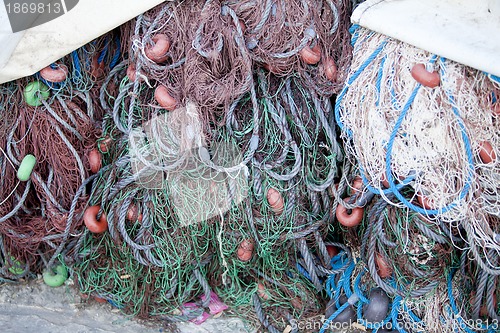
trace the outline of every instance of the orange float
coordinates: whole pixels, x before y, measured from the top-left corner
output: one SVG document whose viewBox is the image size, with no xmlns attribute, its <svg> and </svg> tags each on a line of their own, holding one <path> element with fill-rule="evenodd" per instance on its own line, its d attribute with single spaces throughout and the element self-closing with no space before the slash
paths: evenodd
<svg viewBox="0 0 500 333">
<path fill-rule="evenodd" d="M 387 278 L 391 276 L 392 274 L 392 269 L 385 258 L 380 254 L 376 252 L 375 259 L 375 263 L 377 267 L 377 271 L 378 275 L 382 278 Z"/>
<path fill-rule="evenodd" d="M 139 212 L 138 208 L 136 204 L 132 203 L 127 210 L 127 220 L 134 222 L 136 221 L 141 222 L 142 222 L 143 215 L 139 213 Z"/>
<path fill-rule="evenodd" d="M 95 148 L 90 151 L 88 155 L 88 159 L 92 173 L 97 173 L 101 169 L 102 163 L 102 158 L 101 154 L 97 148 Z"/>
<path fill-rule="evenodd" d="M 269 296 L 263 283 L 259 282 L 258 285 L 257 289 L 257 293 L 260 298 L 264 300 L 268 300 L 269 298 Z"/>
<path fill-rule="evenodd" d="M 336 64 L 332 57 L 327 57 L 324 62 L 323 67 L 324 67 L 325 75 L 329 81 L 334 82 L 338 81 L 337 80 L 338 74 L 338 69 Z"/>
<path fill-rule="evenodd" d="M 493 107 L 493 111 L 494 115 L 499 116 L 500 116 L 500 101 L 497 101 Z"/>
<path fill-rule="evenodd" d="M 244 239 L 240 244 L 237 251 L 237 255 L 238 259 L 244 262 L 250 261 L 252 257 L 254 248 L 254 244 L 252 240 L 248 239 Z"/>
<path fill-rule="evenodd" d="M 434 88 L 440 85 L 440 76 L 438 72 L 437 71 L 431 72 L 427 71 L 425 64 L 416 64 L 412 67 L 411 72 L 412 77 L 419 83 L 427 87 Z"/>
<path fill-rule="evenodd" d="M 99 143 L 99 148 L 102 153 L 106 153 L 108 152 L 113 140 L 108 136 L 105 136 Z"/>
<path fill-rule="evenodd" d="M 353 179 L 352 188 L 354 189 L 353 193 L 357 193 L 361 192 L 361 190 L 363 186 L 363 181 L 361 177 L 357 176 Z"/>
<path fill-rule="evenodd" d="M 358 207 L 352 209 L 348 209 L 339 203 L 336 210 L 336 217 L 340 224 L 344 226 L 349 228 L 358 226 L 361 222 L 364 214 L 364 208 Z M 344 200 L 346 203 L 351 199 L 346 197 Z M 349 214 L 349 210 L 351 211 Z"/>
<path fill-rule="evenodd" d="M 336 246 L 332 245 L 326 245 L 326 248 L 329 256 L 332 258 L 338 254 L 339 252 L 338 248 Z"/>
<path fill-rule="evenodd" d="M 108 226 L 107 219 L 105 213 L 103 212 L 99 220 L 97 220 L 97 215 L 100 209 L 99 205 L 91 206 L 86 209 L 83 217 L 84 223 L 89 231 L 93 233 L 102 233 L 107 230 Z"/>
<path fill-rule="evenodd" d="M 135 82 L 136 78 L 136 68 L 135 64 L 131 63 L 127 68 L 126 74 L 128 78 L 131 82 Z"/>
<path fill-rule="evenodd" d="M 309 45 L 306 45 L 303 49 L 299 51 L 299 54 L 304 62 L 310 65 L 314 65 L 318 63 L 320 61 L 321 57 L 321 49 L 319 45 L 320 44 L 316 44 L 312 49 Z"/>
<path fill-rule="evenodd" d="M 175 110 L 175 109 L 177 105 L 177 101 L 170 94 L 165 86 L 161 85 L 157 87 L 155 91 L 154 96 L 159 105 L 165 109 L 171 111 Z"/>
<path fill-rule="evenodd" d="M 280 215 L 283 211 L 284 207 L 284 200 L 281 194 L 277 190 L 273 188 L 269 188 L 266 197 L 271 209 L 276 215 Z"/>
<path fill-rule="evenodd" d="M 480 143 L 480 147 L 479 156 L 483 163 L 488 164 L 494 162 L 496 159 L 496 153 L 492 146 L 490 142 L 486 141 L 484 141 Z"/>
<path fill-rule="evenodd" d="M 40 76 L 44 79 L 49 82 L 55 83 L 59 83 L 65 81 L 67 77 L 68 73 L 68 69 L 65 65 L 61 64 L 58 64 L 55 69 L 50 66 L 48 66 L 40 70 Z"/>
<path fill-rule="evenodd" d="M 427 209 L 425 210 L 430 210 L 434 209 L 434 206 L 431 200 L 426 197 L 426 196 L 419 192 L 417 194 L 417 198 L 418 202 L 422 208 Z"/>
<path fill-rule="evenodd" d="M 157 63 L 161 63 L 167 60 L 168 56 L 166 55 L 170 47 L 170 42 L 166 34 L 158 34 L 152 37 L 153 45 L 145 48 L 145 53 L 148 58 L 153 61 Z"/>
</svg>

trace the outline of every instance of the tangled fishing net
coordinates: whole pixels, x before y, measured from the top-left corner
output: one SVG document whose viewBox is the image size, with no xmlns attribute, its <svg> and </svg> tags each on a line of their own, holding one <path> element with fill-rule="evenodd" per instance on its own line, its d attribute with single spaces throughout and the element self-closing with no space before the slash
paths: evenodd
<svg viewBox="0 0 500 333">
<path fill-rule="evenodd" d="M 382 332 L 493 332 L 498 328 L 500 256 L 499 189 L 499 79 L 358 26 L 349 27 L 349 15 L 358 1 L 214 1 L 166 2 L 68 55 L 33 76 L 0 86 L 0 278 L 10 282 L 42 272 L 57 273 L 61 264 L 71 266 L 70 274 L 81 292 L 104 300 L 128 314 L 166 322 L 191 321 L 199 324 L 222 312 L 244 318 L 250 327 L 272 332 L 326 332 L 332 324 L 347 323 Z M 26 175 L 26 155 L 37 160 Z"/>
<path fill-rule="evenodd" d="M 89 166 L 85 155 L 91 148 L 99 134 L 99 122 L 103 115 L 97 99 L 98 89 L 97 80 L 106 73 L 105 66 L 109 69 L 120 50 L 113 41 L 114 34 L 110 33 L 77 50 L 47 68 L 45 72 L 56 73 L 58 69 L 63 69 L 64 78 L 55 82 L 47 81 L 40 72 L 33 78 L 21 79 L 1 86 L 1 124 L 0 138 L 2 174 L 0 178 L 0 210 L 1 276 L 12 281 L 39 271 L 55 261 L 57 256 L 66 250 L 65 244 L 79 234 L 82 224 L 80 220 L 71 222 L 69 215 L 81 212 L 86 202 L 86 196 L 79 189 L 86 183 L 89 176 Z M 26 155 L 33 155 L 36 159 L 36 165 L 27 181 L 22 180 L 16 173 Z"/>
<path fill-rule="evenodd" d="M 494 111 L 499 85 L 488 75 L 359 27 L 353 34 L 355 56 L 351 68 L 348 83 L 337 99 L 336 117 L 346 139 L 346 148 L 352 160 L 359 163 L 360 174 L 369 190 L 382 195 L 392 192 L 401 204 L 419 213 L 436 217 L 454 229 L 460 223 L 467 232 L 467 242 L 474 250 L 481 243 L 485 251 L 492 250 L 498 255 L 500 248 L 495 240 L 497 231 L 489 216 L 499 216 L 498 187 L 499 163 L 495 153 L 499 144 L 499 130 L 498 115 Z M 434 89 L 421 84 L 412 77 L 412 69 L 419 64 L 425 64 L 438 74 L 439 84 Z M 405 198 L 398 188 L 398 184 L 409 184 L 414 191 L 412 197 Z M 484 255 L 477 252 L 476 258 L 485 266 L 499 273 L 497 263 L 485 262 Z"/>
<path fill-rule="evenodd" d="M 391 299 L 392 304 L 377 321 L 381 325 L 388 325 L 400 332 L 495 331 L 498 327 L 498 304 L 496 300 L 499 270 L 498 187 L 499 164 L 496 153 L 499 147 L 498 96 L 500 86 L 498 78 L 432 54 L 391 38 L 354 25 L 351 29 L 354 56 L 346 83 L 336 99 L 335 119 L 342 131 L 347 158 L 356 167 L 351 170 L 352 190 L 337 209 L 337 219 L 342 225 L 351 227 L 352 217 L 357 214 L 364 217 L 356 235 L 348 230 L 343 238 L 359 255 L 371 278 L 363 286 L 377 284 Z M 371 303 L 361 292 L 354 292 L 360 301 L 352 301 L 358 308 Z M 354 281 L 348 270 L 340 275 Z M 365 327 L 374 326 L 366 321 Z"/>
<path fill-rule="evenodd" d="M 231 306 L 232 311 L 246 318 L 259 320 L 268 331 L 281 332 L 295 318 L 316 316 L 323 312 L 322 281 L 328 274 L 330 257 L 324 240 L 331 230 L 328 225 L 336 206 L 335 199 L 328 190 L 339 175 L 343 154 L 331 121 L 333 109 L 330 98 L 340 88 L 350 55 L 347 15 L 351 4 L 316 1 L 246 2 L 189 1 L 181 3 L 167 3 L 140 16 L 121 29 L 128 42 L 128 57 L 111 71 L 101 86 L 100 101 L 105 112 L 98 149 L 104 165 L 92 182 L 87 210 L 93 225 L 106 220 L 108 232 L 86 232 L 75 246 L 76 276 L 82 292 L 96 295 L 132 314 L 172 321 L 204 321 L 209 314 L 216 314 Z M 112 82 L 119 88 L 116 92 L 109 89 Z"/>
</svg>

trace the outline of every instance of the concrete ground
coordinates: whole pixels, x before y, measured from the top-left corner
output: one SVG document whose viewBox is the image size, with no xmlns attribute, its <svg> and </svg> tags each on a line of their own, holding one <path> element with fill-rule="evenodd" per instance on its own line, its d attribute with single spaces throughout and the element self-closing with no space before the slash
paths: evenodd
<svg viewBox="0 0 500 333">
<path fill-rule="evenodd" d="M 245 333 L 250 332 L 245 326 L 241 320 L 234 318 L 226 318 L 210 319 L 200 326 L 192 323 L 181 323 L 176 325 L 164 326 L 160 324 L 142 323 L 134 319 L 121 314 L 119 310 L 106 303 L 102 304 L 92 300 L 83 300 L 73 287 L 66 285 L 56 288 L 47 287 L 40 279 L 29 283 L 0 285 L 0 332 L 5 333 L 92 333 L 96 332 L 139 333 L 165 333 L 169 332 L 188 333 Z"/>
<path fill-rule="evenodd" d="M 230 317 L 210 318 L 200 326 L 193 323 L 164 324 L 148 322 L 142 322 L 123 314 L 108 303 L 98 303 L 93 298 L 84 300 L 72 285 L 71 279 L 67 280 L 65 285 L 55 288 L 50 288 L 41 279 L 25 283 L 0 285 L 0 333 L 149 333 L 253 333 L 257 331 L 250 328 L 239 319 Z M 352 328 L 343 333 L 361 333 L 365 331 Z"/>
</svg>

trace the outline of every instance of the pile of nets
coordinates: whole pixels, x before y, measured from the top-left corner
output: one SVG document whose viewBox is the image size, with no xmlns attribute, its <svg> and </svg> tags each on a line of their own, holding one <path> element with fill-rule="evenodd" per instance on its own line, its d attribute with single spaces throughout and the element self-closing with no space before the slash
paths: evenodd
<svg viewBox="0 0 500 333">
<path fill-rule="evenodd" d="M 330 321 L 357 320 L 369 328 L 402 332 L 494 332 L 498 329 L 499 305 L 496 299 L 500 285 L 498 280 L 500 240 L 499 217 L 499 152 L 500 127 L 498 109 L 500 79 L 358 26 L 351 27 L 353 59 L 345 85 L 337 97 L 335 107 L 335 121 L 341 129 L 347 158 L 351 164 L 351 189 L 336 210 L 337 221 L 346 228 L 343 240 L 361 260 L 352 265 L 352 269 L 330 276 L 330 287 L 332 311 Z M 350 299 L 338 302 L 342 292 Z"/>
<path fill-rule="evenodd" d="M 0 99 L 1 128 L 0 133 L 0 163 L 1 167 L 0 186 L 0 276 L 10 282 L 40 271 L 48 265 L 54 263 L 59 255 L 67 250 L 67 243 L 78 237 L 82 224 L 80 219 L 71 221 L 70 212 L 77 214 L 82 212 L 88 198 L 81 188 L 88 182 L 89 168 L 86 153 L 90 150 L 99 134 L 103 111 L 98 101 L 99 82 L 116 63 L 120 55 L 120 44 L 113 32 L 105 35 L 45 68 L 33 77 L 16 80 L 1 86 Z"/>
<path fill-rule="evenodd" d="M 0 86 L 0 278 L 11 283 L 42 272 L 48 285 L 65 283 L 53 277 L 70 275 L 81 292 L 104 300 L 128 314 L 169 323 L 181 321 L 200 323 L 222 312 L 244 318 L 251 327 L 270 332 L 324 332 L 354 325 L 377 332 L 495 332 L 498 328 L 500 285 L 499 113 L 500 79 L 357 26 L 349 27 L 349 16 L 356 1 L 191 0 L 166 2 L 70 54 L 32 76 Z"/>
<path fill-rule="evenodd" d="M 127 50 L 123 60 L 110 71 L 100 86 L 99 101 L 104 113 L 100 135 L 88 156 L 100 161 L 94 175 L 87 179 L 88 198 L 82 212 L 73 205 L 69 213 L 73 219 L 83 219 L 86 227 L 72 249 L 76 282 L 81 291 L 101 298 L 131 314 L 170 321 L 192 321 L 200 323 L 230 306 L 233 312 L 273 332 L 281 332 L 296 319 L 319 316 L 324 312 L 323 283 L 330 270 L 329 238 L 332 230 L 330 225 L 337 203 L 331 187 L 340 174 L 344 157 L 333 122 L 332 95 L 340 90 L 350 59 L 351 51 L 348 18 L 351 10 L 349 2 L 309 1 L 251 1 L 222 3 L 217 1 L 186 1 L 181 3 L 166 3 L 143 14 L 121 28 L 123 48 Z"/>
</svg>

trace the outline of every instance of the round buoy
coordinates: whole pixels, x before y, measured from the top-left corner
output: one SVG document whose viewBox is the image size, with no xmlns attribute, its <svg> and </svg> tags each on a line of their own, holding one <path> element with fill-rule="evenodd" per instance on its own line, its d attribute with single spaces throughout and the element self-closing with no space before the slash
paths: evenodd
<svg viewBox="0 0 500 333">
<path fill-rule="evenodd" d="M 431 210 L 434 209 L 434 204 L 428 197 L 423 194 L 419 192 L 417 194 L 417 198 L 419 205 L 423 208 L 427 210 Z"/>
<path fill-rule="evenodd" d="M 108 153 L 110 149 L 110 147 L 113 143 L 113 139 L 108 136 L 105 137 L 100 139 L 99 140 L 99 148 L 100 152 L 104 153 Z"/>
<path fill-rule="evenodd" d="M 338 254 L 339 253 L 339 249 L 336 246 L 332 245 L 326 245 L 326 248 L 329 256 L 332 258 Z"/>
<path fill-rule="evenodd" d="M 51 287 L 58 287 L 62 285 L 66 280 L 68 276 L 68 272 L 66 267 L 61 264 L 56 266 L 52 271 L 52 269 L 48 269 L 44 270 L 43 275 L 43 279 L 46 284 Z"/>
<path fill-rule="evenodd" d="M 321 57 L 321 49 L 319 45 L 320 44 L 316 44 L 312 49 L 309 45 L 306 45 L 303 49 L 299 51 L 299 53 L 302 59 L 306 64 L 313 65 L 317 64 L 320 61 Z"/>
<path fill-rule="evenodd" d="M 101 233 L 107 230 L 108 226 L 107 219 L 105 213 L 103 212 L 99 220 L 97 220 L 97 215 L 101 207 L 97 205 L 95 206 L 91 206 L 86 209 L 83 218 L 86 226 L 90 232 L 95 233 Z"/>
<path fill-rule="evenodd" d="M 254 244 L 252 240 L 250 239 L 244 239 L 240 244 L 237 251 L 237 256 L 240 261 L 245 262 L 249 261 L 252 257 L 254 248 Z"/>
<path fill-rule="evenodd" d="M 257 288 L 257 294 L 260 298 L 264 300 L 268 300 L 270 297 L 263 283 L 261 282 L 259 282 Z"/>
<path fill-rule="evenodd" d="M 170 47 L 170 42 L 167 35 L 163 34 L 158 34 L 152 37 L 153 45 L 149 47 L 146 47 L 145 52 L 146 56 L 153 61 L 157 63 L 162 63 L 168 59 L 167 53 Z"/>
<path fill-rule="evenodd" d="M 284 206 L 284 200 L 280 192 L 277 190 L 273 188 L 269 188 L 266 197 L 268 202 L 270 206 L 272 211 L 277 215 L 279 215 L 283 212 Z"/>
<path fill-rule="evenodd" d="M 333 319 L 333 323 L 352 323 L 356 321 L 356 313 L 353 307 L 350 305 L 345 309 Z M 333 313 L 337 311 L 334 300 L 332 298 L 327 305 L 325 314 L 325 318 L 330 318 Z M 344 294 L 338 299 L 341 306 L 347 302 L 347 298 Z"/>
<path fill-rule="evenodd" d="M 436 71 L 431 72 L 427 71 L 426 66 L 421 63 L 414 65 L 411 70 L 411 75 L 417 82 L 426 87 L 433 88 L 439 86 L 440 82 L 440 74 Z"/>
<path fill-rule="evenodd" d="M 88 159 L 90 167 L 91 172 L 95 174 L 96 173 L 98 173 L 101 168 L 102 164 L 102 158 L 101 154 L 97 148 L 95 148 L 90 151 L 88 155 Z"/>
<path fill-rule="evenodd" d="M 167 88 L 165 86 L 161 85 L 157 87 L 155 91 L 154 96 L 159 105 L 165 109 L 169 111 L 172 111 L 176 109 L 177 103 L 176 99 L 169 93 Z"/>
<path fill-rule="evenodd" d="M 387 261 L 381 254 L 377 253 L 375 255 L 375 261 L 377 269 L 377 272 L 380 277 L 384 279 L 389 277 L 391 276 L 393 271 L 392 268 Z"/>
<path fill-rule="evenodd" d="M 480 158 L 483 163 L 488 164 L 494 162 L 496 159 L 496 153 L 492 146 L 490 142 L 486 141 L 484 141 L 480 143 L 480 153 L 479 151 Z"/>
<path fill-rule="evenodd" d="M 369 297 L 370 302 L 363 307 L 364 317 L 368 322 L 373 323 L 377 323 L 381 322 L 386 318 L 389 307 L 390 300 L 386 293 L 380 288 L 376 288 L 371 290 Z"/>
<path fill-rule="evenodd" d="M 34 107 L 42 105 L 42 100 L 46 99 L 50 96 L 49 87 L 41 82 L 39 81 L 35 81 L 30 83 L 25 87 L 23 95 L 26 103 L 30 106 L 34 106 Z"/>
<path fill-rule="evenodd" d="M 59 83 L 65 81 L 67 77 L 68 73 L 68 69 L 65 65 L 61 64 L 58 64 L 55 69 L 50 66 L 48 66 L 40 70 L 40 76 L 46 80 L 46 81 L 54 83 Z"/>
<path fill-rule="evenodd" d="M 143 216 L 139 211 L 138 206 L 135 204 L 133 203 L 132 202 L 127 210 L 127 220 L 134 222 L 136 221 L 140 223 L 142 222 Z"/>
<path fill-rule="evenodd" d="M 338 81 L 337 80 L 338 74 L 338 69 L 336 64 L 332 57 L 327 57 L 324 62 L 323 64 L 325 75 L 329 81 L 334 82 Z"/>
<path fill-rule="evenodd" d="M 361 222 L 363 218 L 364 213 L 364 209 L 359 207 L 353 208 L 350 213 L 348 209 L 340 204 L 336 208 L 336 217 L 340 224 L 346 227 L 353 227 L 358 226 Z M 350 198 L 345 198 L 343 201 L 348 202 Z"/>
</svg>

